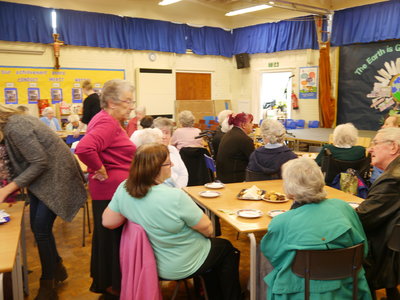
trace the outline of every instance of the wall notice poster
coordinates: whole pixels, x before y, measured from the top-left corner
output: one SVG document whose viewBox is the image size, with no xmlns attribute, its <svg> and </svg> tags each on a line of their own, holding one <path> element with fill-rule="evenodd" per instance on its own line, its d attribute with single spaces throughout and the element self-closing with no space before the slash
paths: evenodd
<svg viewBox="0 0 400 300">
<path fill-rule="evenodd" d="M 299 88 L 300 86 L 299 93 L 299 99 L 318 99 L 318 67 L 300 67 L 299 70 Z"/>
<path fill-rule="evenodd" d="M 40 99 L 48 99 L 52 104 L 59 103 L 63 101 L 67 103 L 81 103 L 84 97 L 81 87 L 81 82 L 88 79 L 99 91 L 105 82 L 111 79 L 125 79 L 125 71 L 122 69 L 100 69 L 62 68 L 57 70 L 50 68 L 26 67 L 18 67 L 0 66 L 0 88 L 2 91 L 0 94 L 0 103 L 13 104 L 35 104 Z"/>
<path fill-rule="evenodd" d="M 377 130 L 382 124 L 383 117 L 392 110 L 398 110 L 400 106 L 400 40 L 393 41 L 345 46 L 341 47 L 340 57 L 338 108 L 337 119 L 339 124 L 350 122 L 354 124 L 358 129 L 367 130 Z"/>
</svg>

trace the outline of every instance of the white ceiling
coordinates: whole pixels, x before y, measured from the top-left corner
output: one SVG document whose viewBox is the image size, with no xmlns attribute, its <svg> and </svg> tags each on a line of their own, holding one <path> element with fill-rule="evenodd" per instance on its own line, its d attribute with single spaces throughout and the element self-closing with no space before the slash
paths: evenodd
<svg viewBox="0 0 400 300">
<path fill-rule="evenodd" d="M 9 1 L 5 1 L 20 3 L 56 8 L 61 8 L 106 13 L 124 16 L 137 17 L 170 21 L 195 25 L 203 25 L 227 28 L 234 28 L 270 22 L 275 22 L 286 19 L 301 16 L 310 15 L 310 12 L 296 10 L 313 9 L 305 6 L 319 7 L 328 10 L 335 10 L 374 3 L 387 1 L 389 0 L 276 0 L 275 3 L 283 6 L 290 7 L 295 10 L 283 9 L 275 7 L 252 13 L 230 17 L 226 17 L 224 14 L 231 10 L 252 6 L 259 4 L 268 4 L 269 0 L 183 0 L 180 2 L 166 6 L 159 6 L 158 3 L 162 0 L 19 0 Z"/>
</svg>

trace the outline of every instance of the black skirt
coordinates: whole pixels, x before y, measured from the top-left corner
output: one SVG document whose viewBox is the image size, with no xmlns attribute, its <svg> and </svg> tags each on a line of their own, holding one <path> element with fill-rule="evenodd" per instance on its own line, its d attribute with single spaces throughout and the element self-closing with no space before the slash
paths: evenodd
<svg viewBox="0 0 400 300">
<path fill-rule="evenodd" d="M 96 293 L 105 293 L 107 288 L 112 287 L 114 291 L 120 291 L 121 287 L 121 276 L 119 258 L 119 248 L 122 230 L 123 226 L 113 230 L 108 229 L 102 226 L 102 216 L 103 212 L 111 200 L 93 200 L 92 202 L 94 225 L 92 241 L 91 270 L 91 276 L 93 280 L 90 290 Z"/>
</svg>

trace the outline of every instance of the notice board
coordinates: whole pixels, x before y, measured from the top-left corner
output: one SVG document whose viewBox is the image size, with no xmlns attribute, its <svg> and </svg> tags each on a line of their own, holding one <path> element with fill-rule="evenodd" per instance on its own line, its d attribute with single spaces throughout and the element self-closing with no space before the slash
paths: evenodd
<svg viewBox="0 0 400 300">
<path fill-rule="evenodd" d="M 82 103 L 84 96 L 81 89 L 81 82 L 85 80 L 91 80 L 96 92 L 100 92 L 102 87 L 105 82 L 111 79 L 125 79 L 125 70 L 121 69 L 96 69 L 74 68 L 61 68 L 57 70 L 50 68 L 11 66 L 0 66 L 0 103 L 5 104 L 36 104 L 39 99 L 48 99 L 51 104 L 59 103 L 63 101 L 67 103 Z"/>
</svg>

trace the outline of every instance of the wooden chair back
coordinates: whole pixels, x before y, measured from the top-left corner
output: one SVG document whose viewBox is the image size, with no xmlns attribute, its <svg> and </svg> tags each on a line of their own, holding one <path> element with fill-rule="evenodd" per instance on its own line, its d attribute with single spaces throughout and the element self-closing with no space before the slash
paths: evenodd
<svg viewBox="0 0 400 300">
<path fill-rule="evenodd" d="M 353 300 L 357 300 L 358 290 L 358 273 L 362 266 L 364 245 L 362 243 L 351 247 L 331 250 L 297 250 L 292 265 L 292 270 L 294 274 L 305 279 L 305 295 L 304 299 L 308 300 L 310 296 L 310 280 L 332 280 L 343 279 L 349 277 L 353 277 Z"/>
</svg>

